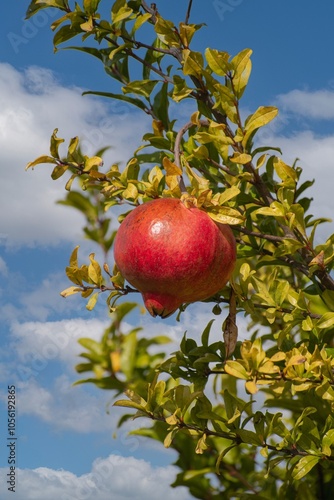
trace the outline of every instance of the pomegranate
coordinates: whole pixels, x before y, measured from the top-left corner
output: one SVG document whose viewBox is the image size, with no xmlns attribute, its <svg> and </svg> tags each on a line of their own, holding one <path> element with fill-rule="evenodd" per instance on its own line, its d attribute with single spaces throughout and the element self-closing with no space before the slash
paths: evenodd
<svg viewBox="0 0 334 500">
<path fill-rule="evenodd" d="M 176 311 L 182 303 L 188 303 L 206 299 L 221 290 L 232 274 L 236 259 L 236 246 L 233 234 L 229 226 L 216 223 L 202 210 L 186 202 L 172 198 L 160 198 L 140 205 L 127 215 L 121 224 L 114 242 L 114 256 L 116 264 L 124 278 L 141 292 L 144 300 L 145 306 L 152 316 L 168 317 Z"/>
</svg>

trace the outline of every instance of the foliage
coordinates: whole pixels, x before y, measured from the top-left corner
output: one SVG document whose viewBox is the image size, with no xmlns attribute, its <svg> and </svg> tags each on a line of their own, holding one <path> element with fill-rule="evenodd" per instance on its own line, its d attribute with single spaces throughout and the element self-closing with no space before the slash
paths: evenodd
<svg viewBox="0 0 334 500">
<path fill-rule="evenodd" d="M 54 130 L 49 153 L 28 164 L 27 168 L 46 163 L 53 164 L 52 178 L 57 179 L 67 173 L 65 204 L 81 211 L 87 219 L 85 235 L 102 249 L 107 263 L 115 234 L 110 223 L 110 214 L 116 206 L 131 208 L 150 199 L 190 194 L 215 221 L 231 224 L 238 243 L 238 262 L 232 282 L 210 300 L 213 316 L 222 323 L 222 339 L 217 342 L 210 342 L 211 319 L 198 342 L 185 334 L 177 351 L 167 359 L 151 347 L 163 345 L 169 338 L 159 336 L 147 339 L 136 328 L 124 332 L 121 320 L 133 310 L 134 303 L 125 302 L 123 296 L 137 292 L 125 283 L 117 268 L 99 264 L 92 252 L 86 264 L 78 265 L 78 247 L 73 251 L 66 272 L 72 286 L 62 292 L 63 296 L 80 293 L 91 311 L 101 294 L 106 294 L 113 321 L 99 342 L 81 338 L 84 361 L 76 367 L 79 373 L 92 373 L 89 379 L 81 380 L 115 392 L 118 397 L 114 406 L 129 408 L 131 413 L 120 418 L 120 424 L 132 416 L 151 419 L 151 428 L 139 428 L 135 433 L 157 440 L 179 453 L 176 464 L 180 469 L 173 486 L 185 485 L 195 498 L 297 498 L 302 499 L 332 498 L 334 461 L 334 282 L 331 275 L 334 261 L 334 234 L 320 245 L 315 244 L 317 227 L 325 219 L 315 219 L 309 212 L 311 200 L 303 195 L 313 181 L 300 182 L 301 170 L 298 164 L 288 165 L 283 161 L 279 148 L 259 145 L 256 133 L 276 117 L 277 108 L 262 105 L 243 121 L 239 105 L 250 78 L 252 51 L 248 48 L 233 56 L 224 51 L 208 48 L 202 53 L 190 48 L 194 36 L 203 26 L 189 23 L 191 0 L 184 21 L 177 24 L 161 16 L 155 5 L 139 0 L 116 0 L 108 14 L 108 2 L 85 0 L 72 6 L 68 0 L 32 0 L 28 9 L 27 18 L 45 8 L 59 9 L 60 16 L 52 23 L 55 50 L 63 46 L 84 52 L 99 59 L 108 75 L 114 79 L 115 92 L 85 92 L 128 103 L 151 117 L 152 129 L 146 132 L 140 145 L 123 170 L 116 163 L 109 168 L 103 166 L 102 151 L 91 157 L 83 155 L 78 138 L 70 139 L 66 156 L 60 157 L 59 147 L 63 141 Z M 188 122 L 180 125 L 170 111 L 172 103 L 188 103 L 187 109 L 191 109 Z M 248 319 L 250 340 L 237 342 L 236 321 L 243 315 Z M 66 44 L 74 38 L 78 39 L 76 47 Z"/>
</svg>

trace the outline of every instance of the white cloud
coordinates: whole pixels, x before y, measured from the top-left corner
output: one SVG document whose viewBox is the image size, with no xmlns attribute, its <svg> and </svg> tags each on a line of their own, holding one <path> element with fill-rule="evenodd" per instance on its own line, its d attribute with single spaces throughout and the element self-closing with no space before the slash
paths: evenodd
<svg viewBox="0 0 334 500">
<path fill-rule="evenodd" d="M 98 148 L 110 145 L 112 148 L 106 157 L 106 162 L 124 162 L 130 158 L 133 151 L 140 143 L 142 133 L 139 127 L 146 117 L 139 118 L 129 111 L 129 107 L 117 101 L 104 100 L 82 95 L 82 88 L 66 88 L 59 83 L 51 71 L 43 68 L 31 67 L 21 73 L 8 64 L 0 63 L 0 143 L 2 168 L 1 199 L 6 215 L 2 218 L 0 240 L 10 246 L 44 244 L 58 244 L 61 240 L 70 241 L 77 241 L 81 233 L 83 218 L 75 211 L 54 203 L 65 196 L 64 177 L 54 182 L 50 177 L 52 165 L 38 165 L 34 170 L 24 171 L 26 164 L 41 155 L 48 154 L 50 137 L 55 128 L 59 128 L 59 136 L 65 138 L 67 144 L 71 137 L 78 135 L 82 141 L 82 149 L 87 154 L 94 154 Z M 132 127 L 135 120 L 136 127 Z"/>
<path fill-rule="evenodd" d="M 117 422 L 121 415 L 121 412 L 113 411 L 111 415 L 107 414 L 107 405 L 111 398 L 110 394 L 100 391 L 90 391 L 88 387 L 81 386 L 73 387 L 72 380 L 66 375 L 61 375 L 53 379 L 51 388 L 47 388 L 40 385 L 38 380 L 33 379 L 26 383 L 20 383 L 17 385 L 20 403 L 20 415 L 29 415 L 41 420 L 51 425 L 53 429 L 64 430 L 79 433 L 111 432 L 115 427 Z"/>
<path fill-rule="evenodd" d="M 92 338 L 97 340 L 101 339 L 104 329 L 109 322 L 96 319 L 85 320 L 77 317 L 76 319 L 64 320 L 52 322 L 36 322 L 14 323 L 11 328 L 11 339 L 10 350 L 17 358 L 16 371 L 18 378 L 24 381 L 31 378 L 35 378 L 48 366 L 49 362 L 56 361 L 61 361 L 68 370 L 73 371 L 73 367 L 79 360 L 78 355 L 84 350 L 77 342 L 79 338 L 84 337 Z M 27 376 L 23 377 L 26 372 Z M 20 370 L 22 374 L 20 378 Z"/>
<path fill-rule="evenodd" d="M 310 119 L 319 119 L 332 120 L 334 117 L 334 92 L 330 90 L 320 90 L 312 91 L 295 89 L 285 94 L 279 95 L 277 99 L 279 108 L 284 112 L 289 112 Z"/>
<path fill-rule="evenodd" d="M 0 256 L 0 275 L 4 276 L 5 278 L 8 274 L 8 268 L 6 263 L 4 259 Z"/>
<path fill-rule="evenodd" d="M 48 151 L 50 136 L 54 128 L 58 127 L 60 136 L 67 140 L 76 135 L 80 135 L 86 154 L 93 154 L 97 149 L 106 145 L 112 146 L 106 161 L 126 161 L 141 141 L 141 124 L 149 120 L 142 114 L 133 114 L 128 106 L 117 101 L 99 100 L 89 96 L 82 97 L 80 88 L 65 88 L 50 70 L 33 66 L 22 72 L 3 62 L 0 66 L 0 142 L 2 167 L 2 203 L 7 209 L 1 225 L 0 240 L 10 246 L 44 244 L 57 244 L 61 241 L 77 242 L 81 237 L 81 228 L 84 221 L 80 213 L 63 206 L 55 205 L 55 201 L 64 197 L 64 180 L 52 181 L 50 175 L 52 167 L 48 165 L 37 166 L 33 171 L 24 172 L 25 163 Z M 289 113 L 304 117 L 330 119 L 334 118 L 334 92 L 327 90 L 310 91 L 293 90 L 286 94 L 278 96 L 277 101 L 282 114 L 279 122 L 264 129 L 266 134 L 271 131 L 275 144 L 281 147 L 285 156 L 297 156 L 302 159 L 306 174 L 310 173 L 318 179 L 314 192 L 320 193 L 316 202 L 322 210 L 324 203 L 328 204 L 327 212 L 333 211 L 330 205 L 332 196 L 327 197 L 331 185 L 323 179 L 332 173 L 333 137 L 317 138 L 314 132 L 308 132 L 309 136 L 303 134 L 280 137 L 276 128 L 277 123 L 285 124 Z M 182 112 L 182 107 L 177 111 Z"/>
<path fill-rule="evenodd" d="M 28 469 L 16 469 L 17 479 L 17 486 L 15 494 L 15 500 L 54 500 L 58 498 L 64 500 L 124 500 L 134 498 L 138 500 L 155 500 L 160 497 L 166 500 L 188 500 L 192 498 L 185 487 L 171 488 L 170 485 L 175 478 L 178 469 L 172 466 L 162 467 L 154 467 L 146 461 L 130 457 L 124 457 L 115 453 L 106 458 L 98 458 L 93 462 L 91 472 L 78 476 L 69 471 L 63 470 L 54 470 L 43 466 L 32 470 Z M 1 483 L 0 492 L 5 499 L 11 498 L 12 493 L 7 491 L 6 478 L 8 472 L 5 468 L 0 470 Z"/>
</svg>

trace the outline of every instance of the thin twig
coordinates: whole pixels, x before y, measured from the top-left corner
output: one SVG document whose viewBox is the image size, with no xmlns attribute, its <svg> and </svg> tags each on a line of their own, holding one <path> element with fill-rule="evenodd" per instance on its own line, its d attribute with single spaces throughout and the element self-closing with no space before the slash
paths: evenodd
<svg viewBox="0 0 334 500">
<path fill-rule="evenodd" d="M 269 241 L 278 242 L 282 242 L 286 239 L 283 237 L 268 234 L 264 234 L 259 232 L 251 231 L 243 227 L 239 226 L 234 226 L 235 230 L 247 235 L 257 237 L 268 240 Z"/>
<path fill-rule="evenodd" d="M 180 156 L 181 158 L 181 144 L 182 138 L 188 130 L 192 127 L 196 125 L 196 123 L 190 121 L 181 128 L 177 134 L 175 141 L 174 150 L 174 161 L 176 166 L 182 170 L 181 161 Z M 185 184 L 182 175 L 181 175 L 179 179 L 179 186 L 182 193 L 186 193 L 187 192 Z M 200 126 L 208 126 L 209 124 L 207 120 L 200 120 L 199 123 Z"/>
<path fill-rule="evenodd" d="M 194 0 L 190 0 L 189 2 L 187 11 L 185 20 L 185 24 L 187 25 L 189 21 L 192 5 L 192 1 Z"/>
<path fill-rule="evenodd" d="M 172 83 L 173 84 L 174 82 L 172 78 L 171 78 L 162 71 L 149 63 L 136 54 L 135 54 L 131 48 L 124 48 L 124 52 L 135 59 L 143 65 L 150 69 L 157 74 L 163 78 L 164 82 Z M 107 36 L 105 36 L 105 40 L 112 44 L 114 46 L 118 48 L 119 44 Z"/>
<path fill-rule="evenodd" d="M 184 125 L 179 131 L 177 134 L 175 141 L 174 150 L 174 161 L 176 165 L 180 168 L 181 168 L 181 163 L 180 159 L 181 153 L 181 144 L 182 138 L 185 134 L 191 127 L 196 126 L 196 123 L 190 121 Z M 208 127 L 210 123 L 206 120 L 200 120 L 199 123 L 200 126 Z"/>
</svg>

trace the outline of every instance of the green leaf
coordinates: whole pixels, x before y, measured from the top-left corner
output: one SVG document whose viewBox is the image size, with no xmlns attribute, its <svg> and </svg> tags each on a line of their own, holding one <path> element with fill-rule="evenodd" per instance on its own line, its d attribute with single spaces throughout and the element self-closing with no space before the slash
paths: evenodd
<svg viewBox="0 0 334 500">
<path fill-rule="evenodd" d="M 238 429 L 236 432 L 237 434 L 242 440 L 245 443 L 257 446 L 262 446 L 263 444 L 263 439 L 254 432 L 244 429 Z"/>
<path fill-rule="evenodd" d="M 209 321 L 209 322 L 205 328 L 202 334 L 201 339 L 203 346 L 208 347 L 208 343 L 210 332 L 212 325 L 215 320 L 213 319 Z"/>
<path fill-rule="evenodd" d="M 88 350 L 98 355 L 99 356 L 103 354 L 102 349 L 101 343 L 94 340 L 90 338 L 83 337 L 78 340 L 78 343 L 84 347 Z"/>
<path fill-rule="evenodd" d="M 147 110 L 147 106 L 139 99 L 138 99 L 128 96 L 121 94 L 116 94 L 108 92 L 91 91 L 87 91 L 82 93 L 84 94 L 82 95 L 87 95 L 89 94 L 101 96 L 113 99 L 115 99 L 127 102 L 145 111 Z"/>
<path fill-rule="evenodd" d="M 83 0 L 83 7 L 85 11 L 88 15 L 92 15 L 97 11 L 100 1 L 101 0 Z"/>
<path fill-rule="evenodd" d="M 163 83 L 160 90 L 156 94 L 154 98 L 153 105 L 153 111 L 155 115 L 163 124 L 165 130 L 169 130 L 169 119 L 168 112 L 169 104 L 168 87 L 168 83 Z"/>
<path fill-rule="evenodd" d="M 327 456 L 331 456 L 332 454 L 331 446 L 334 444 L 334 429 L 330 429 L 330 430 L 326 432 L 322 439 L 322 453 Z"/>
<path fill-rule="evenodd" d="M 65 25 L 60 28 L 56 33 L 53 39 L 54 46 L 56 47 L 60 44 L 65 42 L 73 38 L 77 35 L 83 31 L 80 25 L 75 25 L 71 24 L 73 25 Z"/>
<path fill-rule="evenodd" d="M 184 480 L 186 481 L 190 481 L 195 478 L 199 476 L 201 476 L 215 472 L 215 470 L 210 467 L 205 468 L 196 470 L 187 470 L 184 475 Z"/>
<path fill-rule="evenodd" d="M 135 365 L 136 357 L 136 351 L 138 343 L 137 340 L 137 330 L 132 330 L 125 338 L 124 336 L 123 347 L 121 354 L 121 366 L 122 372 L 126 375 L 127 379 L 131 379 Z"/>
<path fill-rule="evenodd" d="M 154 88 L 158 82 L 158 80 L 139 80 L 137 81 L 133 81 L 126 85 L 127 86 L 122 87 L 124 94 L 132 93 L 143 96 L 147 98 L 149 98 Z"/>
<path fill-rule="evenodd" d="M 219 476 L 220 474 L 220 464 L 221 464 L 224 457 L 232 450 L 238 446 L 237 444 L 233 444 L 227 447 L 220 453 L 216 463 L 216 472 Z M 221 468 L 224 470 L 224 467 Z"/>
<path fill-rule="evenodd" d="M 65 199 L 58 202 L 59 204 L 69 206 L 74 208 L 78 210 L 83 213 L 88 220 L 95 220 L 98 215 L 96 206 L 94 206 L 92 202 L 88 197 L 77 191 L 72 191 L 68 193 Z"/>
<path fill-rule="evenodd" d="M 68 170 L 69 166 L 67 165 L 62 164 L 60 165 L 56 165 L 51 174 L 51 178 L 54 180 L 56 180 L 59 178 Z"/>
<path fill-rule="evenodd" d="M 32 0 L 30 3 L 26 13 L 26 19 L 30 18 L 40 10 L 45 8 L 54 7 L 64 11 L 67 11 L 67 0 L 46 0 L 40 1 Z"/>
<path fill-rule="evenodd" d="M 310 456 L 305 456 L 299 459 L 299 460 L 293 470 L 292 474 L 292 478 L 296 481 L 298 481 L 308 474 L 315 465 L 319 462 L 320 458 L 319 456 L 309 455 Z"/>
<path fill-rule="evenodd" d="M 162 404 L 164 399 L 166 387 L 166 385 L 165 381 L 161 380 L 154 385 L 154 388 L 152 393 L 151 393 L 149 398 L 148 401 L 149 408 L 153 411 L 157 410 Z"/>
<path fill-rule="evenodd" d="M 133 408 L 141 411 L 145 413 L 147 413 L 144 406 L 141 405 L 133 401 L 129 400 L 118 400 L 112 405 L 115 406 L 120 407 Z"/>
<path fill-rule="evenodd" d="M 318 328 L 323 329 L 328 328 L 334 325 L 334 312 L 328 312 L 324 314 L 323 313 L 322 317 L 318 320 L 317 325 Z"/>
</svg>

